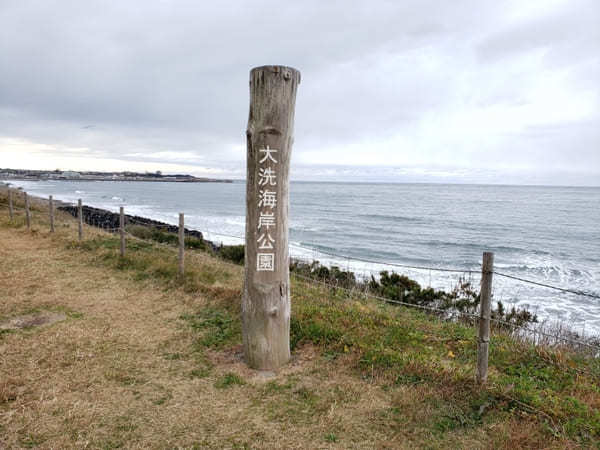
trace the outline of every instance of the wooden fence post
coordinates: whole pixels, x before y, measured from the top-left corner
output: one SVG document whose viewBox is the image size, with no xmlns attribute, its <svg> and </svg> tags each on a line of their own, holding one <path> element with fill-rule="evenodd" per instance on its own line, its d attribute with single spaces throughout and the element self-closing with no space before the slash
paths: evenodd
<svg viewBox="0 0 600 450">
<path fill-rule="evenodd" d="M 24 191 L 25 210 L 26 214 L 26 221 L 27 229 L 30 230 L 31 228 L 31 220 L 30 207 L 28 194 Z"/>
<path fill-rule="evenodd" d="M 490 252 L 483 252 L 480 298 L 480 311 L 478 341 L 477 366 L 477 382 L 480 384 L 486 384 L 488 373 L 488 358 L 489 352 L 490 330 L 491 303 L 494 254 Z"/>
<path fill-rule="evenodd" d="M 54 210 L 53 197 L 51 194 L 49 197 L 49 212 L 50 228 L 50 232 L 54 234 L 55 229 L 54 224 Z"/>
<path fill-rule="evenodd" d="M 78 199 L 78 233 L 79 241 L 82 241 L 83 235 L 83 216 L 82 203 L 82 199 Z"/>
<path fill-rule="evenodd" d="M 124 208 L 122 205 L 120 208 L 120 256 L 123 257 L 125 256 L 126 243 L 125 238 L 125 223 Z"/>
<path fill-rule="evenodd" d="M 185 253 L 184 255 L 185 249 L 185 230 L 184 213 L 179 213 L 179 253 L 178 257 L 179 265 L 179 276 L 182 277 L 184 276 L 184 263 Z"/>
<path fill-rule="evenodd" d="M 8 190 L 8 194 L 9 210 L 9 217 L 12 222 L 13 218 L 14 220 L 13 196 L 12 198 L 12 188 L 11 190 L 9 186 Z"/>
<path fill-rule="evenodd" d="M 245 278 L 242 305 L 242 329 L 245 360 L 250 367 L 261 370 L 275 370 L 288 362 L 290 358 L 290 294 L 288 234 L 289 186 L 289 170 L 293 136 L 294 114 L 297 88 L 300 82 L 300 72 L 292 68 L 280 66 L 263 66 L 252 69 L 250 76 L 250 107 L 247 131 L 247 169 L 245 259 Z"/>
</svg>

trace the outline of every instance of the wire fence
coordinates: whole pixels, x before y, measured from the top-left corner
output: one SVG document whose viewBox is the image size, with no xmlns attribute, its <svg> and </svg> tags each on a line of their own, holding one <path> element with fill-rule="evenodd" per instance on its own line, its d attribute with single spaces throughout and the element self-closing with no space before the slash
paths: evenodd
<svg viewBox="0 0 600 450">
<path fill-rule="evenodd" d="M 442 266 L 431 266 L 404 264 L 336 253 L 307 246 L 314 251 L 312 260 L 292 255 L 292 258 L 309 264 L 324 255 L 335 259 L 339 264 L 346 260 L 349 267 L 349 262 L 361 262 L 376 265 L 386 269 L 390 268 L 399 268 L 410 271 L 422 271 L 458 274 L 458 278 L 446 279 L 447 283 L 446 289 L 450 290 L 459 283 L 460 278 L 474 285 L 480 281 L 481 271 L 474 268 L 474 264 L 469 268 L 461 268 Z M 570 335 L 579 335 L 585 339 L 585 322 L 581 333 L 575 333 L 572 325 L 565 325 L 562 319 L 557 319 L 552 323 L 543 322 L 534 327 L 521 324 L 517 324 L 496 318 L 490 320 L 497 324 L 523 333 L 523 337 L 545 345 L 551 345 L 557 342 L 564 342 L 593 349 L 600 352 L 600 345 L 564 335 L 566 333 Z M 580 290 L 561 287 L 538 281 L 512 275 L 494 270 L 494 275 L 516 281 L 527 285 L 541 287 L 558 292 L 595 299 L 600 299 L 600 295 Z M 458 316 L 465 318 L 478 319 L 479 315 L 462 312 L 451 313 L 446 309 L 441 309 L 429 306 L 417 305 L 387 298 L 378 297 L 371 294 L 369 297 L 405 306 L 430 310 L 437 313 L 445 313 L 449 318 L 454 319 Z M 244 237 L 219 232 L 207 231 L 213 235 L 222 236 L 243 241 Z M 527 293 L 521 295 L 521 290 L 516 286 L 517 291 L 510 298 L 527 297 Z M 291 249 L 296 248 L 306 251 L 306 247 L 301 247 L 290 244 Z M 590 340 L 600 343 L 598 338 L 590 335 Z M 312 281 L 327 284 L 322 280 L 311 279 Z M 501 300 L 499 295 L 494 295 L 495 300 Z M 555 328 L 556 332 L 545 331 L 545 330 Z M 511 285 L 508 289 L 515 290 L 515 285 Z M 413 277 L 417 278 L 419 274 L 412 273 Z M 514 306 L 513 302 L 509 299 L 508 304 Z M 533 313 L 537 318 L 537 310 Z M 343 287 L 335 285 L 338 289 Z M 547 338 L 542 341 L 540 337 Z M 370 270 L 368 275 L 373 275 Z M 430 280 L 428 287 L 432 284 Z M 330 264 L 335 265 L 336 261 Z"/>
<path fill-rule="evenodd" d="M 591 298 L 600 299 L 600 295 L 589 293 L 584 291 L 565 288 L 554 286 L 549 284 L 523 278 L 495 271 L 493 273 L 499 276 L 515 280 L 525 283 L 551 289 L 558 291 L 572 294 Z"/>
<path fill-rule="evenodd" d="M 561 334 L 567 331 L 572 335 L 571 331 L 559 325 L 555 326 L 557 332 L 544 331 L 549 328 L 548 324 L 542 323 L 535 327 L 515 323 L 493 317 L 489 320 L 495 324 L 519 333 L 525 338 L 537 343 L 542 343 L 547 346 L 562 342 L 584 347 L 591 349 L 600 354 L 600 345 L 595 344 Z M 356 261 L 388 267 L 394 267 L 404 269 L 458 274 L 459 278 L 471 283 L 478 281 L 479 271 L 472 269 L 403 264 L 341 254 L 315 249 L 318 254 L 325 255 L 338 260 Z M 388 303 L 433 312 L 443 318 L 452 320 L 461 319 L 479 320 L 480 316 L 475 313 L 445 309 L 433 306 L 417 304 L 379 296 L 364 290 L 363 294 L 367 297 Z M 565 293 L 584 296 L 592 298 L 600 298 L 598 295 L 582 291 L 558 287 L 537 281 L 509 275 L 501 272 L 493 271 L 493 274 L 525 283 L 550 289 Z M 308 277 L 292 272 L 292 276 L 298 279 L 319 284 L 334 289 L 340 289 L 351 295 L 358 291 L 346 288 L 338 284 L 329 283 L 320 279 Z M 244 237 L 208 230 L 209 234 L 222 236 L 243 241 Z M 301 261 L 309 265 L 317 259 L 308 259 L 297 256 L 292 256 L 292 260 Z M 130 222 L 147 227 L 147 223 L 133 220 Z M 455 286 L 460 282 L 455 278 L 449 287 Z M 168 225 L 163 225 L 156 228 L 165 229 L 173 228 Z M 305 250 L 305 248 L 290 244 L 290 248 L 297 248 Z M 539 338 L 547 338 L 542 342 Z"/>
<path fill-rule="evenodd" d="M 304 276 L 292 272 L 292 276 L 298 279 L 317 284 L 333 289 L 344 291 L 349 295 L 361 294 L 368 298 L 375 299 L 383 302 L 436 313 L 442 317 L 459 318 L 475 320 L 480 320 L 480 314 L 463 311 L 450 311 L 446 309 L 433 306 L 416 304 L 380 296 L 371 293 L 367 290 L 363 291 L 359 291 L 346 288 L 337 284 L 330 283 L 314 278 Z M 550 333 L 543 330 L 523 325 L 516 325 L 510 322 L 492 317 L 491 322 L 514 330 L 517 329 L 531 333 L 533 335 L 538 335 L 543 336 L 552 340 L 568 342 L 590 348 L 600 352 L 600 346 L 576 339 L 566 337 L 556 333 Z"/>
<path fill-rule="evenodd" d="M 345 265 L 348 273 L 355 262 L 381 266 L 381 268 L 398 268 L 407 271 L 433 272 L 451 274 L 452 278 L 447 280 L 450 288 L 462 282 L 473 284 L 479 281 L 481 270 L 476 269 L 476 264 L 463 268 L 440 266 L 413 265 L 335 253 L 314 246 L 302 247 L 291 244 L 289 248 L 303 251 L 313 251 L 313 258 L 307 258 L 297 255 L 292 255 L 292 260 L 311 264 L 323 256 L 335 259 L 331 265 Z M 467 320 L 474 322 L 481 320 L 481 315 L 473 311 L 444 308 L 434 303 L 425 304 L 382 296 L 369 291 L 366 283 L 358 283 L 350 289 L 340 283 L 292 272 L 291 276 L 297 280 L 343 291 L 350 296 L 359 295 L 386 303 L 430 312 L 445 320 Z M 581 336 L 571 330 L 555 327 L 555 332 L 551 332 L 544 328 L 547 324 L 540 324 L 535 327 L 525 324 L 519 324 L 496 317 L 489 317 L 490 322 L 536 344 L 556 345 L 560 342 L 593 350 L 594 356 L 600 355 L 599 340 L 590 339 L 586 340 L 583 332 Z M 178 225 L 167 224 L 135 216 L 127 215 L 125 219 L 126 228 L 122 231 L 127 238 L 159 245 L 173 250 L 173 245 L 133 234 L 127 227 L 134 226 L 154 229 L 169 233 L 178 233 Z M 528 285 L 541 287 L 565 294 L 575 295 L 593 299 L 600 299 L 600 295 L 576 289 L 566 288 L 493 270 L 494 275 Z M 83 221 L 88 225 L 110 233 L 120 233 L 119 214 L 107 212 L 103 217 L 96 217 L 91 214 L 83 214 Z M 27 212 L 21 196 L 13 196 L 12 207 L 6 202 L 0 202 L 0 209 L 12 209 L 13 213 Z M 230 238 L 244 242 L 245 237 L 218 232 L 207 231 L 208 234 Z M 201 232 L 184 228 L 184 237 L 202 237 Z M 44 212 L 36 205 L 35 213 Z M 543 337 L 543 342 L 538 338 Z"/>
</svg>

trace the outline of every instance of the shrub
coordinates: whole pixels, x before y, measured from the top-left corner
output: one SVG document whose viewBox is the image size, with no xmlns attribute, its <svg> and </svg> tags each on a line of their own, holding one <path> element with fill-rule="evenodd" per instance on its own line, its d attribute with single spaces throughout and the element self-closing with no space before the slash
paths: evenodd
<svg viewBox="0 0 600 450">
<path fill-rule="evenodd" d="M 146 240 L 150 240 L 175 246 L 179 244 L 179 238 L 177 233 L 162 230 L 156 227 L 137 225 L 127 225 L 127 231 L 134 236 Z M 187 236 L 184 241 L 186 248 L 205 250 L 209 249 L 207 243 L 201 238 Z"/>
<path fill-rule="evenodd" d="M 245 250 L 244 245 L 234 245 L 230 246 L 222 246 L 218 248 L 217 253 L 218 255 L 227 260 L 233 262 L 237 264 L 244 264 L 245 254 Z"/>
<path fill-rule="evenodd" d="M 449 292 L 428 288 L 422 288 L 418 282 L 406 276 L 394 272 L 382 271 L 378 279 L 373 276 L 367 281 L 358 280 L 353 272 L 341 270 L 338 266 L 326 267 L 316 261 L 309 263 L 293 260 L 290 264 L 290 270 L 302 276 L 347 289 L 354 289 L 366 291 L 376 296 L 388 299 L 421 306 L 425 306 L 441 310 L 433 313 L 447 317 L 460 313 L 476 314 L 480 301 L 480 295 L 473 287 L 471 282 L 461 277 L 454 288 Z M 514 326 L 521 326 L 528 323 L 537 322 L 537 316 L 527 310 L 513 308 L 507 313 L 502 303 L 498 302 L 497 309 L 492 311 L 492 317 L 506 322 L 511 325 L 497 325 L 508 329 Z"/>
</svg>

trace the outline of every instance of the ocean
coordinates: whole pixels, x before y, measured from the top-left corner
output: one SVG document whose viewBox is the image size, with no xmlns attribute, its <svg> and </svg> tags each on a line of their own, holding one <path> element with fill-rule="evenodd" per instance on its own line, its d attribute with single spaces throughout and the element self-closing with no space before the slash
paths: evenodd
<svg viewBox="0 0 600 450">
<path fill-rule="evenodd" d="M 478 185 L 326 183 L 292 182 L 290 188 L 290 254 L 298 258 L 312 260 L 354 271 L 363 276 L 377 275 L 382 269 L 407 274 L 426 286 L 450 290 L 462 277 L 478 285 L 482 251 L 495 252 L 495 268 L 498 272 L 560 287 L 600 294 L 600 188 Z M 186 226 L 202 231 L 207 239 L 228 244 L 243 243 L 245 220 L 245 183 L 148 183 L 140 182 L 12 181 L 33 195 L 46 196 L 69 202 L 82 198 L 85 204 L 114 211 L 123 205 L 126 212 L 176 224 L 179 211 L 186 214 Z M 495 275 L 493 293 L 495 301 L 528 308 L 542 319 L 565 322 L 576 330 L 591 334 L 600 334 L 600 300 L 579 295 L 565 293 Z M 430 269 L 409 269 L 393 265 L 456 269 L 460 272 L 447 272 Z"/>
</svg>

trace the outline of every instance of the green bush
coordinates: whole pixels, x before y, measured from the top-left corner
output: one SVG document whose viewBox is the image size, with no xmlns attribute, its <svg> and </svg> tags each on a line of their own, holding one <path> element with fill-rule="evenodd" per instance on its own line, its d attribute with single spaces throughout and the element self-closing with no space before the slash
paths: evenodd
<svg viewBox="0 0 600 450">
<path fill-rule="evenodd" d="M 245 254 L 245 250 L 244 245 L 234 245 L 230 246 L 222 246 L 218 248 L 217 253 L 222 258 L 240 265 L 244 264 Z"/>
<path fill-rule="evenodd" d="M 137 225 L 127 225 L 127 231 L 134 236 L 146 240 L 150 240 L 161 243 L 177 246 L 179 242 L 179 238 L 177 233 L 162 230 L 156 227 Z M 185 247 L 191 249 L 208 250 L 208 245 L 204 240 L 196 237 L 185 237 Z"/>
<path fill-rule="evenodd" d="M 376 296 L 405 303 L 439 309 L 435 314 L 446 316 L 450 316 L 458 313 L 477 314 L 480 300 L 479 293 L 474 289 L 470 281 L 460 278 L 455 286 L 450 292 L 428 288 L 424 288 L 416 281 L 406 276 L 394 272 L 382 271 L 378 279 L 373 276 L 368 280 L 364 281 L 358 280 L 353 272 L 341 270 L 338 266 L 326 267 L 316 261 L 309 263 L 298 261 L 292 261 L 290 265 L 291 271 L 305 277 L 318 280 L 337 287 L 360 290 Z M 508 324 L 494 324 L 498 327 L 509 328 L 537 321 L 537 316 L 526 310 L 513 307 L 508 313 L 500 301 L 492 312 L 492 317 Z"/>
</svg>

